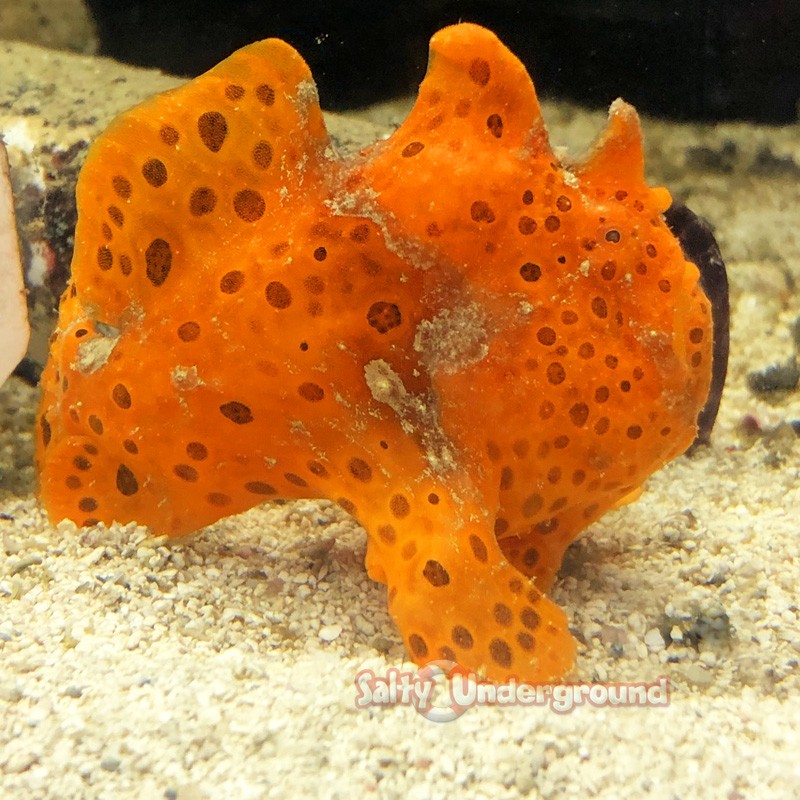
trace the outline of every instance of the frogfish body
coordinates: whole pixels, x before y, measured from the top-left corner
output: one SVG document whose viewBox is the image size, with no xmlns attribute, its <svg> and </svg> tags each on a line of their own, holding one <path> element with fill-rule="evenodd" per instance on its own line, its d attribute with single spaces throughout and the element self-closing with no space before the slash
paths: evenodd
<svg viewBox="0 0 800 800">
<path fill-rule="evenodd" d="M 368 574 L 387 585 L 389 606 L 413 660 L 449 659 L 494 680 L 550 681 L 562 677 L 574 663 L 575 647 L 564 613 L 545 595 L 569 543 L 602 513 L 635 495 L 648 475 L 690 446 L 709 387 L 713 333 L 709 302 L 662 214 L 671 202 L 667 190 L 645 185 L 639 118 L 622 100 L 612 104 L 608 126 L 585 161 L 565 164 L 550 148 L 533 85 L 522 65 L 489 30 L 462 23 L 433 36 L 429 68 L 410 116 L 392 136 L 346 161 L 333 152 L 308 66 L 288 44 L 274 38 L 242 48 L 205 75 L 122 114 L 91 148 L 77 186 L 79 212 L 71 283 L 65 292 L 45 374 L 37 430 L 41 496 L 52 520 L 68 518 L 80 525 L 134 521 L 175 538 L 273 498 L 327 498 L 339 503 L 366 527 Z"/>
</svg>

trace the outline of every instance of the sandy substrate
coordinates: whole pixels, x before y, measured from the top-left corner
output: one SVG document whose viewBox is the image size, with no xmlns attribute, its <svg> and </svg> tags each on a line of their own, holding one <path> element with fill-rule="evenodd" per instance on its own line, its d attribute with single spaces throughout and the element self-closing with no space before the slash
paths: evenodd
<svg viewBox="0 0 800 800">
<path fill-rule="evenodd" d="M 797 590 L 800 559 L 800 442 L 789 423 L 800 418 L 800 391 L 757 398 L 747 389 L 746 374 L 793 354 L 792 324 L 799 314 L 800 248 L 797 238 L 800 131 L 735 125 L 713 128 L 649 122 L 650 175 L 716 222 L 732 281 L 732 358 L 728 385 L 712 447 L 679 459 L 653 477 L 639 502 L 603 517 L 569 551 L 553 596 L 566 610 L 581 647 L 573 681 L 671 681 L 669 707 L 628 709 L 582 707 L 564 714 L 549 708 L 474 708 L 450 724 L 431 723 L 406 706 L 357 710 L 355 677 L 364 668 L 383 675 L 393 666 L 412 670 L 386 609 L 384 588 L 368 580 L 363 565 L 365 535 L 345 514 L 329 504 L 305 503 L 267 507 L 219 523 L 178 545 L 154 539 L 135 525 L 79 530 L 70 524 L 49 525 L 36 500 L 31 435 L 37 392 L 13 381 L 0 390 L 0 796 L 12 798 L 247 798 L 322 797 L 446 798 L 584 797 L 786 799 L 800 795 L 800 631 Z M 583 142 L 604 116 L 561 105 L 547 110 L 556 142 Z M 387 126 L 402 114 L 399 105 L 372 110 L 366 117 Z M 766 433 L 746 435 L 739 423 L 752 414 Z"/>
</svg>

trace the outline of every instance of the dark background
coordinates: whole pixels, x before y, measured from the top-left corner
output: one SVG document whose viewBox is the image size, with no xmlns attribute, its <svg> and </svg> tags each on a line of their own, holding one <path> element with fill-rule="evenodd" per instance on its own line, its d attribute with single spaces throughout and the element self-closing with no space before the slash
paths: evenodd
<svg viewBox="0 0 800 800">
<path fill-rule="evenodd" d="M 438 28 L 463 20 L 490 26 L 527 65 L 542 97 L 569 97 L 594 106 L 606 106 L 619 95 L 642 110 L 678 119 L 746 119 L 773 122 L 796 120 L 800 90 L 800 0 L 460 0 L 294 0 L 169 0 L 87 0 L 97 22 L 103 55 L 189 77 L 201 73 L 244 44 L 276 35 L 296 47 L 311 66 L 325 109 L 354 108 L 414 91 L 425 72 L 428 39 Z"/>
</svg>

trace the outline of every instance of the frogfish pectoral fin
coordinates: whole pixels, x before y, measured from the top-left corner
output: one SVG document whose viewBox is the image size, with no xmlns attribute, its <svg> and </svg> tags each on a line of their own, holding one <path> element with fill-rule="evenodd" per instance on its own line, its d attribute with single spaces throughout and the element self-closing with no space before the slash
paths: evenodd
<svg viewBox="0 0 800 800">
<path fill-rule="evenodd" d="M 561 678 L 573 666 L 577 645 L 568 630 L 565 613 L 537 589 L 534 582 L 520 573 L 506 561 L 488 525 L 466 523 L 459 531 L 452 530 L 395 543 L 399 548 L 399 558 L 381 561 L 383 575 L 389 587 L 389 609 L 415 662 L 422 665 L 431 660 L 444 659 L 468 666 L 482 678 L 502 683 L 514 677 L 527 683 L 545 683 Z"/>
</svg>

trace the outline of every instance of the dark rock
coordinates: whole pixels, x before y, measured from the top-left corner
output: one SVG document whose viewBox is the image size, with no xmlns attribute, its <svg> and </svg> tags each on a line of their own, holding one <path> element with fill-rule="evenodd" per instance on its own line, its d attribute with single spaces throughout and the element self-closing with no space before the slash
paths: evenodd
<svg viewBox="0 0 800 800">
<path fill-rule="evenodd" d="M 767 394 L 778 391 L 790 391 L 796 389 L 800 380 L 800 371 L 796 358 L 792 357 L 782 364 L 771 365 L 761 370 L 750 372 L 747 377 L 748 388 L 756 394 Z"/>
<path fill-rule="evenodd" d="M 791 155 L 776 155 L 769 146 L 763 146 L 758 152 L 750 168 L 752 174 L 776 178 L 788 178 L 796 180 L 800 177 L 800 167 Z"/>
<path fill-rule="evenodd" d="M 700 172 L 711 172 L 723 174 L 729 174 L 735 170 L 738 150 L 735 142 L 727 140 L 718 148 L 712 148 L 704 145 L 690 146 L 686 152 L 687 164 L 690 168 Z"/>
</svg>

